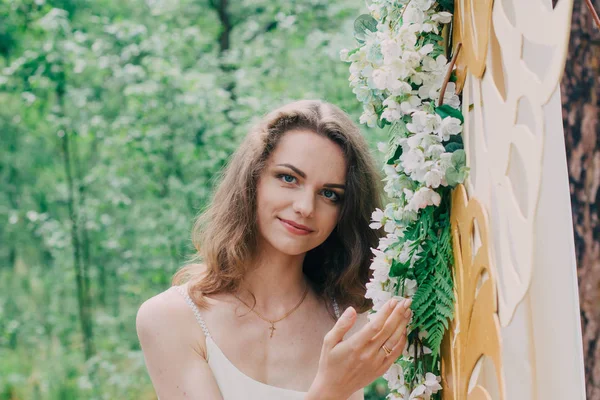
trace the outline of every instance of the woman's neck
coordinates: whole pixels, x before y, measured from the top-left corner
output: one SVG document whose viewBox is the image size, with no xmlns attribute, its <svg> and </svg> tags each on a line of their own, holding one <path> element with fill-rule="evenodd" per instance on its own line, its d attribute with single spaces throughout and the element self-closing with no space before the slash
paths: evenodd
<svg viewBox="0 0 600 400">
<path fill-rule="evenodd" d="M 245 276 L 238 296 L 245 302 L 250 305 L 254 304 L 252 293 L 256 301 L 256 307 L 266 316 L 276 317 L 283 314 L 296 305 L 301 298 L 308 284 L 308 280 L 303 273 L 302 267 L 305 254 L 294 256 L 287 255 L 277 251 L 263 252 L 257 256 Z"/>
</svg>

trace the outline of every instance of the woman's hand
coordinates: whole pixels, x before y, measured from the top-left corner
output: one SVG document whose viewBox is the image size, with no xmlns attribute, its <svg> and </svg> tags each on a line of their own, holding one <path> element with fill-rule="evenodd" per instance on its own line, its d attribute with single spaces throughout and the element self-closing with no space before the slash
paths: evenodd
<svg viewBox="0 0 600 400">
<path fill-rule="evenodd" d="M 344 336 L 356 322 L 356 312 L 351 306 L 346 310 L 332 329 L 325 336 L 318 369 L 317 375 L 305 399 L 338 400 L 347 399 L 350 395 L 366 386 L 378 377 L 384 374 L 403 351 L 406 343 L 406 328 L 411 316 L 410 300 L 405 300 L 399 303 L 394 298 L 387 302 L 363 328 L 348 338 L 344 340 Z M 392 351 L 387 355 L 383 346 Z"/>
</svg>

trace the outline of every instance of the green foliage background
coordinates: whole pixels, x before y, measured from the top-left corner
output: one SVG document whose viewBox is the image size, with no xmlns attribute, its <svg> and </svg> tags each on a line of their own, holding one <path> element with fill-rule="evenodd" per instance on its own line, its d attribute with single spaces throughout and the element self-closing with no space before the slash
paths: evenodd
<svg viewBox="0 0 600 400">
<path fill-rule="evenodd" d="M 273 107 L 299 98 L 320 98 L 338 105 L 358 120 L 360 107 L 348 85 L 348 66 L 339 61 L 339 49 L 353 46 L 352 25 L 364 5 L 362 1 L 288 0 L 241 0 L 228 4 L 226 0 L 16 0 L 0 2 L 0 262 L 0 399 L 155 399 L 135 333 L 135 314 L 141 302 L 168 287 L 172 275 L 191 252 L 190 231 L 193 218 L 207 203 L 220 170 L 250 124 Z M 366 399 L 383 399 L 384 387 L 380 382 L 366 389 Z M 372 146 L 382 138 L 382 131 L 363 130 Z"/>
</svg>

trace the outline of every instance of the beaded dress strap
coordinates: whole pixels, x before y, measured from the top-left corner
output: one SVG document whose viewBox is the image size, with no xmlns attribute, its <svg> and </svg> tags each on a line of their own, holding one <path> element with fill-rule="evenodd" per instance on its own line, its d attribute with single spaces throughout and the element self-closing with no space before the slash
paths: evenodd
<svg viewBox="0 0 600 400">
<path fill-rule="evenodd" d="M 192 310 L 206 337 L 210 337 L 210 334 L 205 322 L 201 315 L 199 310 L 196 304 L 192 300 L 185 289 L 181 286 L 176 286 L 176 288 L 179 292 L 184 298 L 186 302 L 192 309 Z"/>
<path fill-rule="evenodd" d="M 338 304 L 336 300 L 334 298 L 333 301 L 333 307 L 336 318 L 339 319 L 340 317 L 340 312 Z"/>
</svg>

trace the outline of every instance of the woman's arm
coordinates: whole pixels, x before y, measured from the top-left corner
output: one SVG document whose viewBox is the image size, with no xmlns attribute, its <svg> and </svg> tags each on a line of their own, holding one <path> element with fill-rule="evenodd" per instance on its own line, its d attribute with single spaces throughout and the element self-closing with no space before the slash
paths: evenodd
<svg viewBox="0 0 600 400">
<path fill-rule="evenodd" d="M 189 326 L 189 321 L 196 322 L 185 314 L 190 312 L 182 297 L 173 290 L 168 290 L 144 302 L 137 313 L 136 324 L 137 331 L 149 374 L 156 392 L 159 399 L 173 400 L 188 399 L 223 399 L 205 356 L 206 352 L 205 342 L 198 343 L 197 337 L 204 337 L 198 326 Z"/>
</svg>

